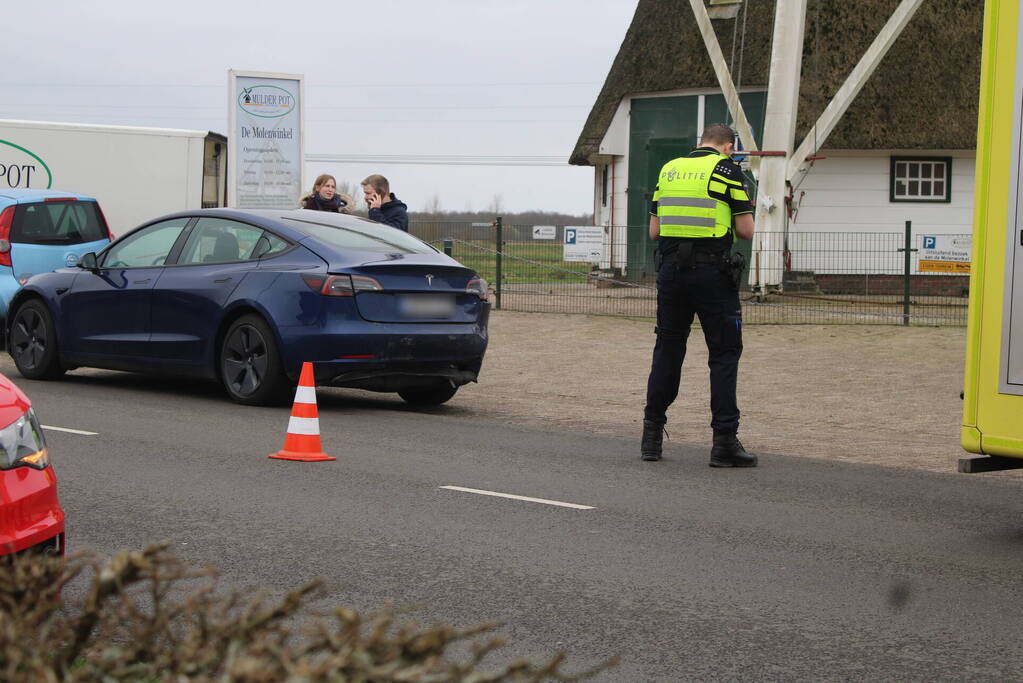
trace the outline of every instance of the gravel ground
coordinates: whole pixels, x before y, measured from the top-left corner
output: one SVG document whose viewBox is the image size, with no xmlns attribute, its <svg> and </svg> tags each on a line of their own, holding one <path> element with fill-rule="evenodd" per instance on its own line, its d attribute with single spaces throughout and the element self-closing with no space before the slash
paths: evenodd
<svg viewBox="0 0 1023 683">
<path fill-rule="evenodd" d="M 748 325 L 744 331 L 744 351 L 739 375 L 740 435 L 747 450 L 954 473 L 957 458 L 968 455 L 959 447 L 965 328 L 862 325 Z M 631 438 L 635 443 L 623 451 L 623 457 L 637 457 L 645 388 L 654 341 L 653 322 L 606 317 L 495 311 L 491 317 L 491 342 L 478 385 L 465 386 L 450 403 L 521 422 L 534 421 Z M 694 328 L 684 369 L 681 394 L 668 413 L 666 450 L 678 445 L 709 447 L 711 439 L 706 345 L 698 328 Z"/>
</svg>

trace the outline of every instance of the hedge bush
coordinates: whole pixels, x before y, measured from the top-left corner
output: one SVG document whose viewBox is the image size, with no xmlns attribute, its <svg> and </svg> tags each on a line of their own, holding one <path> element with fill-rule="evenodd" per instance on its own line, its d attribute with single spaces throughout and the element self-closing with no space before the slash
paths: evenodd
<svg viewBox="0 0 1023 683">
<path fill-rule="evenodd" d="M 446 626 L 426 628 L 396 623 L 393 613 L 382 613 L 367 619 L 342 606 L 327 614 L 312 612 L 310 602 L 323 594 L 320 584 L 313 583 L 295 589 L 276 602 L 237 591 L 217 588 L 215 571 L 188 568 L 162 544 L 139 551 L 122 552 L 107 560 L 84 555 L 66 559 L 19 555 L 0 563 L 0 680 L 65 681 L 351 681 L 438 682 L 556 681 L 585 680 L 614 662 L 572 676 L 562 672 L 564 652 L 543 663 L 518 660 L 489 672 L 482 669 L 486 657 L 504 644 L 493 634 L 496 624 L 462 630 Z M 73 602 L 64 599 L 69 584 L 77 579 L 86 584 L 83 599 Z M 461 657 L 450 654 L 454 644 L 463 644 Z"/>
</svg>

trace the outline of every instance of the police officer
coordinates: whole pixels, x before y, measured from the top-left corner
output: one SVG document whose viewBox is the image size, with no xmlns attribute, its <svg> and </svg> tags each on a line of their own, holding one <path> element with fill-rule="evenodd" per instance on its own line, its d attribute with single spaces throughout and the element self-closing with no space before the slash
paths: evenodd
<svg viewBox="0 0 1023 683">
<path fill-rule="evenodd" d="M 713 467 L 752 467 L 757 465 L 757 456 L 747 453 L 736 436 L 740 416 L 736 399 L 737 370 L 743 344 L 737 270 L 743 266 L 730 253 L 735 238 L 752 239 L 754 228 L 752 206 L 744 187 L 740 168 L 729 158 L 734 149 L 735 133 L 728 125 L 718 123 L 707 126 L 701 137 L 701 145 L 687 156 L 668 161 L 660 172 L 652 203 L 649 230 L 651 239 L 657 240 L 657 334 L 648 386 L 641 449 L 642 461 L 660 461 L 666 410 L 677 397 L 687 342 L 694 316 L 698 316 L 709 351 L 713 445 L 709 464 Z"/>
</svg>

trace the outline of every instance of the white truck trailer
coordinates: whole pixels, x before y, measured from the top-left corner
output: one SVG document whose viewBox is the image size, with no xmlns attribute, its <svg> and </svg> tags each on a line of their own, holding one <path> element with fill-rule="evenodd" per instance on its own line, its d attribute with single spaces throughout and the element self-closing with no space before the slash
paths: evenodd
<svg viewBox="0 0 1023 683">
<path fill-rule="evenodd" d="M 206 131 L 9 120 L 0 120 L 0 188 L 55 189 L 92 196 L 98 200 L 113 234 L 118 236 L 149 219 L 175 211 L 226 205 L 227 137 Z"/>
</svg>

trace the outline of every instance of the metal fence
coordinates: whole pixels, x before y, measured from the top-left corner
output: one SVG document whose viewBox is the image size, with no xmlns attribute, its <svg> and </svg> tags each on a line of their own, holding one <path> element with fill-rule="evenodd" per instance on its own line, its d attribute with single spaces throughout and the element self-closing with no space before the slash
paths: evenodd
<svg viewBox="0 0 1023 683">
<path fill-rule="evenodd" d="M 802 232 L 757 235 L 754 246 L 743 242 L 750 268 L 740 293 L 746 323 L 882 324 L 965 326 L 969 283 L 968 273 L 921 271 L 918 253 L 923 237 L 908 226 L 905 232 L 877 233 Z M 589 260 L 566 260 L 565 232 L 574 226 L 507 225 L 497 218 L 491 223 L 413 222 L 409 231 L 476 271 L 490 283 L 496 308 L 520 311 L 574 313 L 649 318 L 655 317 L 656 297 L 653 243 L 646 236 L 646 226 L 598 227 L 602 237 L 600 253 Z M 968 241 L 969 235 L 943 235 Z"/>
</svg>

